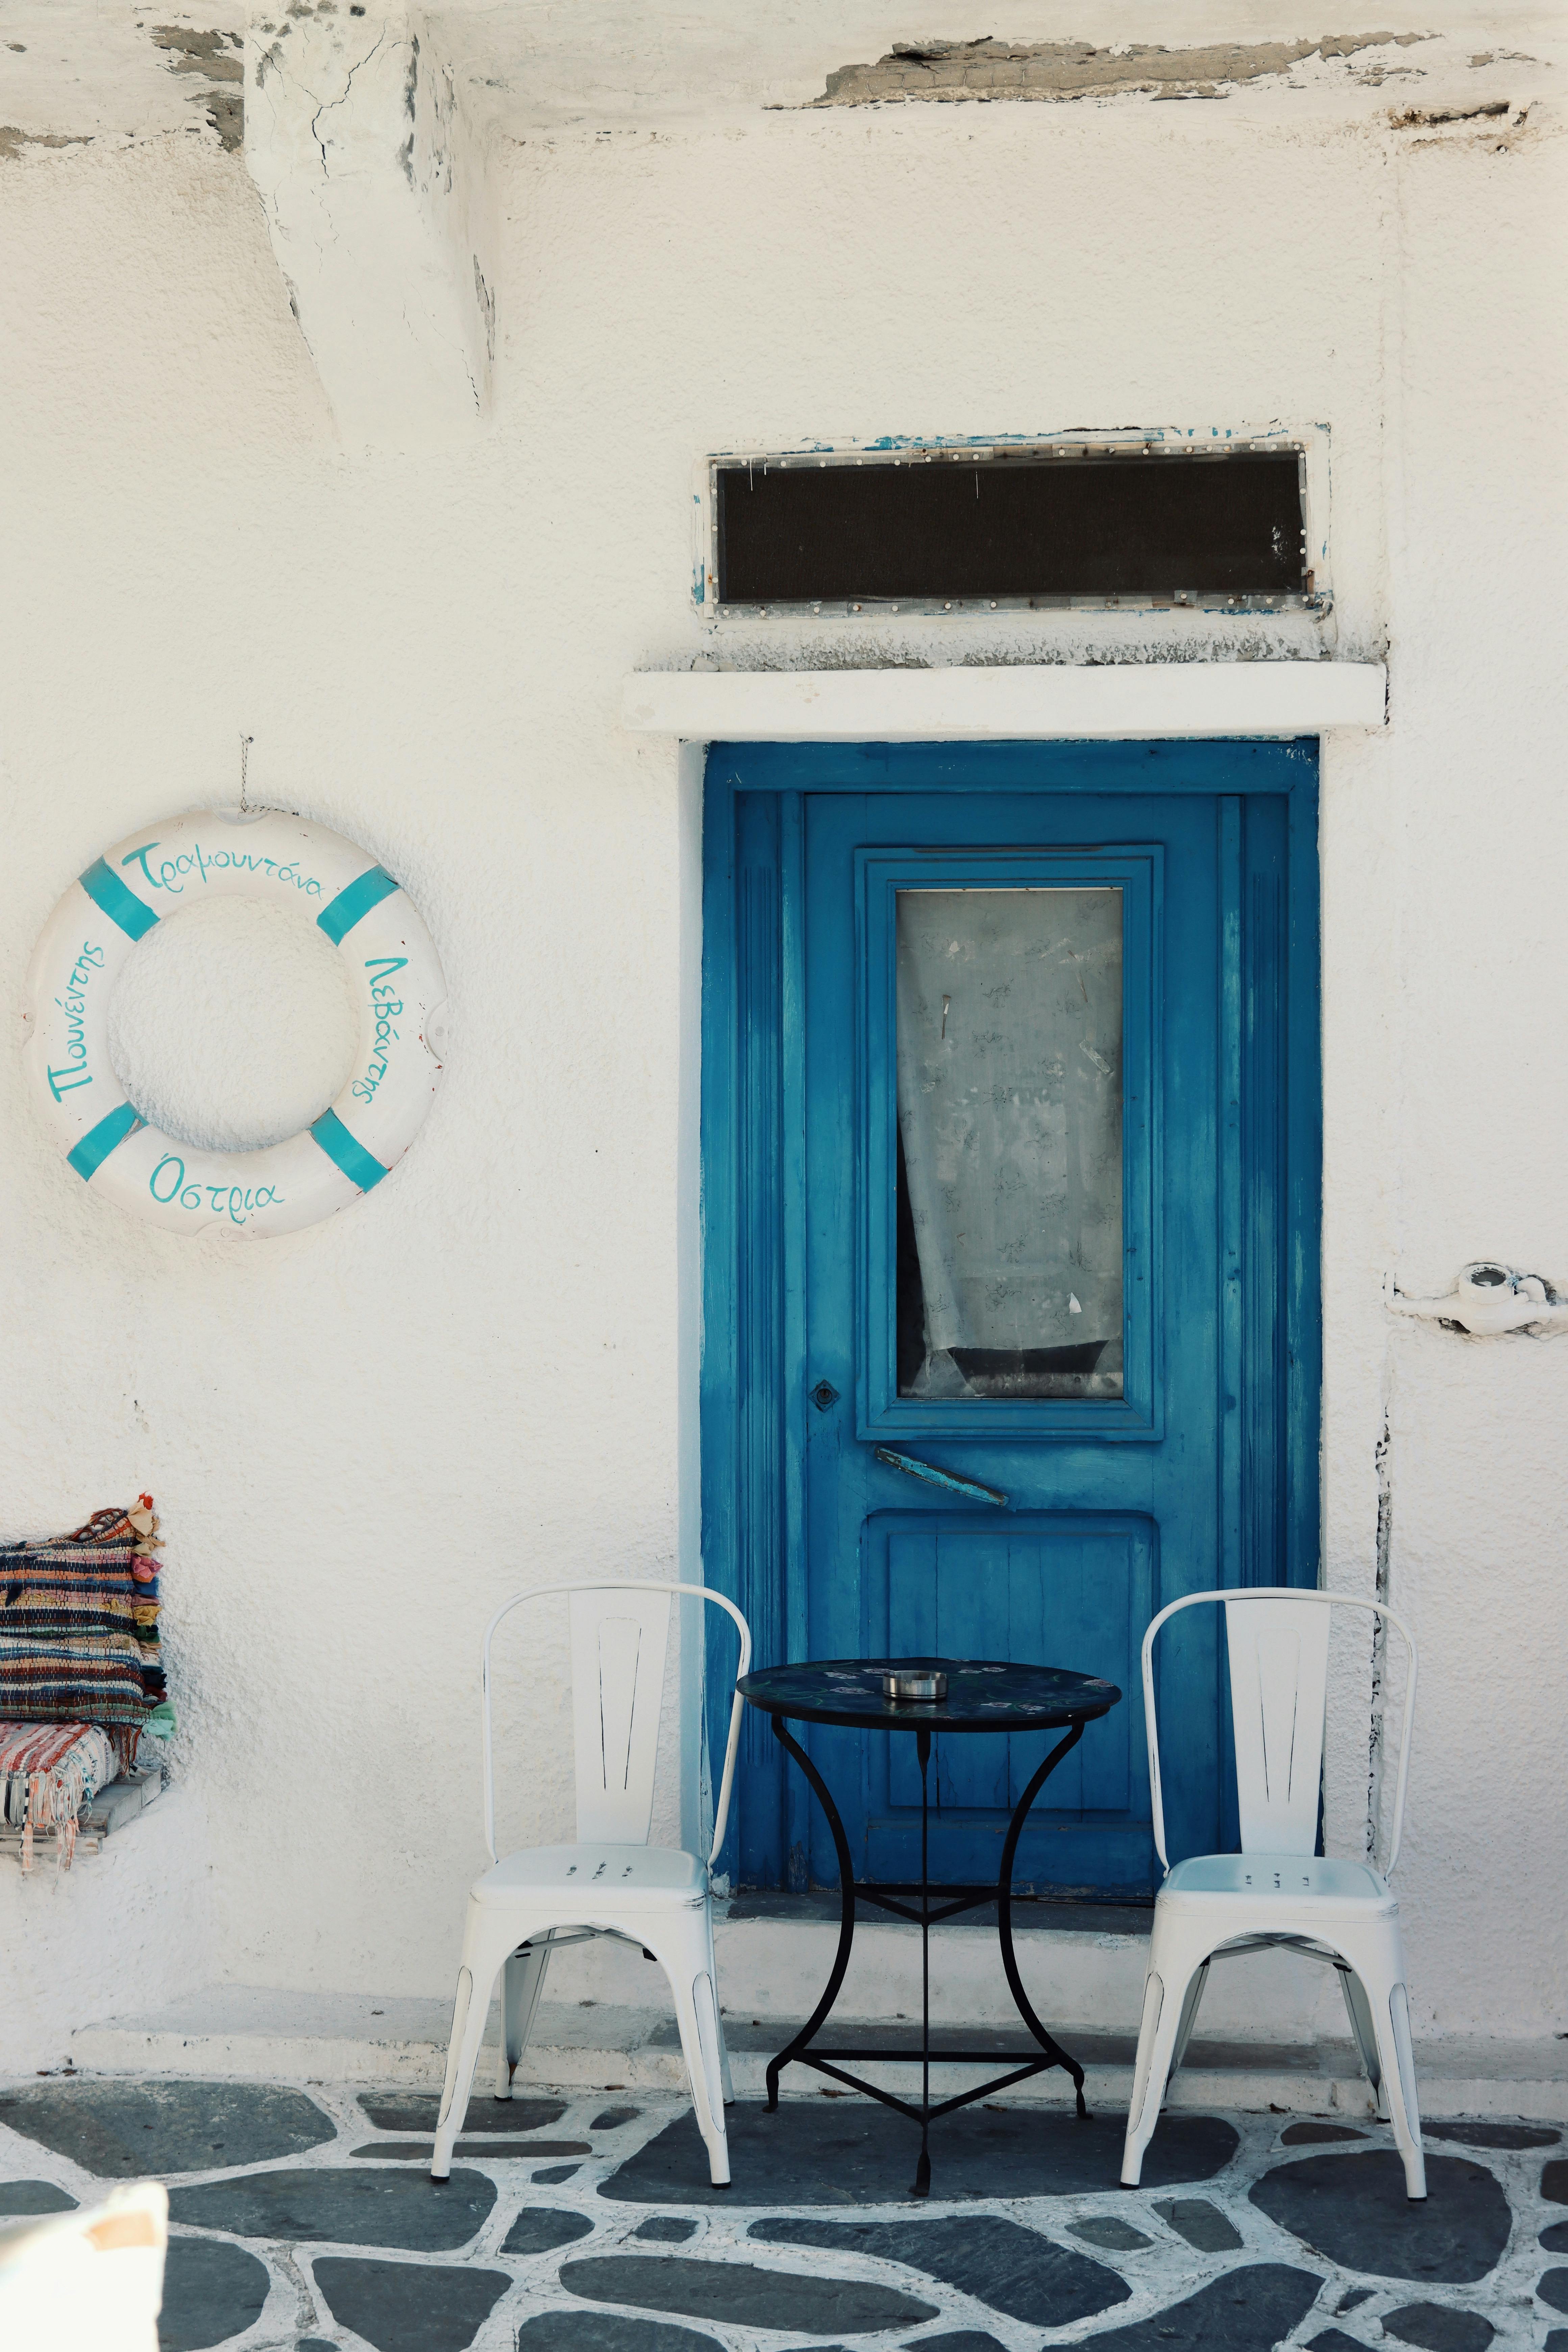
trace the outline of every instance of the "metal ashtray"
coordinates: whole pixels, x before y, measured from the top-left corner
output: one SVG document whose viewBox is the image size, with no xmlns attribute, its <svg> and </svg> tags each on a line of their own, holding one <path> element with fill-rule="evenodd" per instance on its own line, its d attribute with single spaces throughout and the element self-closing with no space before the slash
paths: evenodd
<svg viewBox="0 0 1568 2352">
<path fill-rule="evenodd" d="M 889 1670 L 882 1673 L 881 1681 L 885 1699 L 893 1702 L 941 1703 L 947 1697 L 948 1677 L 945 1673 Z"/>
</svg>

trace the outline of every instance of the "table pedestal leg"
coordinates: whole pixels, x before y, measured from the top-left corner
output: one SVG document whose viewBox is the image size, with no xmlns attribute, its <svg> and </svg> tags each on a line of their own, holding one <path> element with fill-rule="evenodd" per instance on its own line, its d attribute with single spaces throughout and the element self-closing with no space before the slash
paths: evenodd
<svg viewBox="0 0 1568 2352">
<path fill-rule="evenodd" d="M 1005 1978 L 1023 2021 L 1049 2058 L 1068 2073 L 1075 2086 L 1078 2119 L 1089 2121 L 1084 2093 L 1084 2073 L 1081 2065 L 1060 2047 L 1036 2015 L 1021 1980 L 1014 1948 L 1011 1917 L 1013 1868 L 1018 1842 L 1036 1796 L 1059 1761 L 1081 1738 L 1084 1727 L 1080 1723 L 1047 1755 L 1026 1788 L 1013 1813 L 999 1867 L 997 1894 L 999 1942 Z"/>
<path fill-rule="evenodd" d="M 929 1728 L 918 1727 L 916 1741 L 921 1795 L 921 1911 L 922 1984 L 922 2021 L 921 2143 L 911 2195 L 920 2199 L 929 2195 L 931 2178 L 929 2146 L 930 2098 L 930 1982 L 929 1957 L 930 1900 L 929 1863 L 929 1801 L 928 1770 L 932 1738 Z"/>
<path fill-rule="evenodd" d="M 773 1717 L 773 1736 L 800 1766 L 821 1805 L 835 1843 L 840 1874 L 841 1918 L 839 1943 L 827 1983 L 814 2012 L 791 2042 L 770 2061 L 766 2069 L 766 2113 L 777 2110 L 778 2083 L 782 2068 L 807 2047 L 834 2006 L 848 1964 L 856 1920 L 855 1878 L 847 1839 L 828 1790 L 805 1750 L 789 1734 L 781 1717 Z"/>
<path fill-rule="evenodd" d="M 826 1782 L 804 1748 L 787 1732 L 783 1717 L 773 1717 L 773 1736 L 800 1766 L 818 1801 L 834 1842 L 840 1876 L 841 1920 L 838 1948 L 826 1987 L 809 2020 L 766 2066 L 766 2112 L 777 2111 L 781 2069 L 797 2061 L 900 2112 L 921 2126 L 921 2144 L 911 2196 L 929 2196 L 931 2174 L 928 2133 L 931 2122 L 1056 2066 L 1063 2068 L 1074 2084 L 1079 2119 L 1088 2121 L 1082 2066 L 1058 2045 L 1032 2009 L 1018 1972 L 1012 1931 L 1012 1874 L 1019 1840 L 1035 1799 L 1054 1769 L 1082 1737 L 1084 1724 L 1076 1724 L 1034 1773 L 1012 1814 L 994 1895 L 990 1886 L 931 1886 L 929 1875 L 929 1772 L 931 1729 L 914 1722 L 921 1787 L 921 1874 L 920 1884 L 857 1887 L 847 1834 Z M 999 1940 L 1005 1973 L 1016 2009 L 1043 2055 L 1021 2062 L 998 2077 L 931 2105 L 929 1930 L 932 1925 L 993 1900 L 997 1902 Z M 846 2069 L 841 2061 L 853 2055 L 873 2063 L 905 2062 L 915 2053 L 907 2048 L 814 2051 L 815 2037 L 832 2010 L 845 1979 L 853 1942 L 858 1895 L 921 1928 L 921 2096 L 919 2107 Z M 993 2053 L 950 2050 L 937 2063 L 984 2065 Z M 919 1895 L 919 1910 L 899 1898 Z"/>
</svg>

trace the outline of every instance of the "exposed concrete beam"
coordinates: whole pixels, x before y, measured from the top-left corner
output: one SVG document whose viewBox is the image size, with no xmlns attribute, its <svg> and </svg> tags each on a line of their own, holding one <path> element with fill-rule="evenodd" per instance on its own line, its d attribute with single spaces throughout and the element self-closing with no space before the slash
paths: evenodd
<svg viewBox="0 0 1568 2352">
<path fill-rule="evenodd" d="M 1331 37 L 1292 0 L 1182 0 L 1152 28 L 1147 0 L 1011 0 L 1001 23 L 991 0 L 946 0 L 933 17 L 903 0 L 777 0 L 765 9 L 725 0 L 284 0 L 270 11 L 251 0 L 257 39 L 303 39 L 335 21 L 353 40 L 392 23 L 418 32 L 424 59 L 437 57 L 467 121 L 510 137 L 684 121 L 751 122 L 762 110 L 795 110 L 826 103 L 903 106 L 921 97 L 1041 97 L 1079 108 L 1135 107 L 1213 88 L 1225 117 L 1283 118 L 1302 125 L 1387 120 L 1402 130 L 1485 128 L 1481 109 L 1560 99 L 1564 84 L 1563 16 L 1549 0 L 1435 0 L 1329 19 L 1352 28 Z M 0 0 L 0 164 L 93 142 L 134 143 L 180 130 L 237 142 L 239 86 L 233 79 L 247 1 Z"/>
<path fill-rule="evenodd" d="M 943 0 L 940 12 L 890 0 L 775 0 L 772 6 L 736 7 L 734 0 L 682 0 L 679 8 L 610 0 L 424 0 L 476 121 L 497 121 L 512 138 L 693 121 L 746 124 L 763 110 L 788 112 L 817 106 L 903 106 L 931 97 L 988 104 L 999 98 L 1047 100 L 1079 109 L 1135 107 L 1213 94 L 1220 118 L 1283 118 L 1303 125 L 1404 122 L 1407 116 L 1476 128 L 1481 108 L 1528 106 L 1563 87 L 1562 14 L 1539 0 L 1422 0 L 1422 5 L 1331 18 L 1349 30 L 1331 35 L 1287 0 L 1184 0 L 1152 26 L 1146 0 L 1010 0 L 1002 23 L 991 0 Z"/>
<path fill-rule="evenodd" d="M 413 11 L 383 8 L 255 16 L 245 47 L 245 158 L 264 202 L 273 247 L 290 289 L 290 299 L 346 444 L 355 447 L 397 446 L 469 431 L 488 408 L 494 345 L 493 270 L 487 269 L 482 164 L 425 20 Z"/>
</svg>

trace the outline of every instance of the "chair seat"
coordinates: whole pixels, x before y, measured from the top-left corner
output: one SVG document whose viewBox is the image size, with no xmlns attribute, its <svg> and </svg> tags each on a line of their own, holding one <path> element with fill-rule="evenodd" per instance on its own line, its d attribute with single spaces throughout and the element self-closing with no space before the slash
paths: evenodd
<svg viewBox="0 0 1568 2352">
<path fill-rule="evenodd" d="M 690 1852 L 635 1844 L 579 1844 L 525 1849 L 506 1857 L 475 1881 L 471 1894 L 477 1902 L 535 1904 L 553 1909 L 582 1900 L 585 1922 L 601 1904 L 618 1911 L 682 1908 L 701 1905 L 707 1894 L 706 1872 L 700 1859 Z"/>
<path fill-rule="evenodd" d="M 1173 1865 L 1158 1895 L 1158 1904 L 1182 1909 L 1241 1905 L 1292 1913 L 1393 1912 L 1398 1907 L 1384 1878 L 1368 1864 L 1330 1857 L 1251 1853 L 1193 1857 Z"/>
</svg>

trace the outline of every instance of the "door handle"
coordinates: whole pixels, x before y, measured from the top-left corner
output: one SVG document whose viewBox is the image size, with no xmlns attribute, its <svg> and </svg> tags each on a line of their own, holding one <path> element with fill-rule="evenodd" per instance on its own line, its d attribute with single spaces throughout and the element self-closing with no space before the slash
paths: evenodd
<svg viewBox="0 0 1568 2352">
<path fill-rule="evenodd" d="M 998 1507 L 1007 1508 L 1009 1498 L 1005 1492 L 887 1447 L 879 1445 L 874 1448 L 875 1457 L 889 1467 L 970 1499 L 980 1500 Z"/>
</svg>

